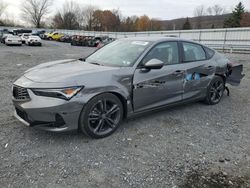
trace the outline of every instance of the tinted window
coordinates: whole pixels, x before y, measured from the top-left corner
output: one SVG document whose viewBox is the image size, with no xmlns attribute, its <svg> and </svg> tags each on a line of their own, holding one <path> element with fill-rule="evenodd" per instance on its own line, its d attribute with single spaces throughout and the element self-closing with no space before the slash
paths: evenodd
<svg viewBox="0 0 250 188">
<path fill-rule="evenodd" d="M 184 56 L 184 58 L 183 56 L 185 62 L 196 61 L 205 60 L 206 58 L 206 54 L 201 45 L 195 44 L 193 43 L 183 42 Z"/>
<path fill-rule="evenodd" d="M 150 60 L 152 59 L 156 59 L 160 60 L 166 64 L 174 64 L 179 63 L 179 59 L 178 46 L 177 42 L 166 42 L 159 44 L 154 47 L 153 48 L 146 56 L 143 61 L 143 65 L 144 64 Z"/>
</svg>

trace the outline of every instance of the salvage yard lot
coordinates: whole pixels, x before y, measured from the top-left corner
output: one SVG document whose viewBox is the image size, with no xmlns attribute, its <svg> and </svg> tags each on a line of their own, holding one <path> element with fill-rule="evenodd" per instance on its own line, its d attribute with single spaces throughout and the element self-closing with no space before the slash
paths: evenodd
<svg viewBox="0 0 250 188">
<path fill-rule="evenodd" d="M 44 45 L 40 47 L 29 47 L 24 45 L 20 47 L 10 47 L 0 44 L 0 89 L 1 93 L 0 110 L 0 187 L 193 187 L 215 187 L 221 185 L 228 187 L 235 187 L 239 185 L 250 187 L 250 83 L 250 55 L 226 54 L 230 59 L 244 63 L 244 72 L 246 76 L 239 87 L 230 87 L 230 97 L 224 96 L 222 100 L 218 105 L 210 106 L 200 103 L 194 103 L 180 106 L 158 112 L 151 113 L 131 120 L 126 120 L 114 134 L 107 138 L 99 140 L 93 140 L 79 133 L 58 134 L 45 132 L 26 127 L 13 117 L 13 108 L 11 100 L 11 85 L 25 70 L 43 62 L 61 59 L 68 59 L 84 57 L 95 50 L 94 48 L 80 47 L 72 47 L 68 44 L 48 41 L 43 41 Z"/>
</svg>

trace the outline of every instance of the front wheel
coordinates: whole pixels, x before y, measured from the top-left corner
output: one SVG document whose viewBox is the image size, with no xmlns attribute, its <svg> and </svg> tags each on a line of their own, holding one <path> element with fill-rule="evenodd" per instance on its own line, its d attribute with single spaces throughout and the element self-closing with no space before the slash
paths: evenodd
<svg viewBox="0 0 250 188">
<path fill-rule="evenodd" d="M 223 95 L 225 88 L 225 83 L 222 77 L 218 76 L 215 76 L 214 78 L 209 85 L 207 89 L 207 95 L 205 101 L 206 103 L 210 105 L 214 105 L 219 103 Z"/>
<path fill-rule="evenodd" d="M 123 106 L 119 98 L 112 94 L 108 93 L 104 94 L 102 94 L 95 97 L 88 102 L 84 108 L 80 116 L 79 122 L 79 126 L 80 130 L 88 136 L 92 137 L 93 138 L 101 138 L 106 137 L 112 134 L 118 127 L 122 120 L 123 116 Z"/>
</svg>

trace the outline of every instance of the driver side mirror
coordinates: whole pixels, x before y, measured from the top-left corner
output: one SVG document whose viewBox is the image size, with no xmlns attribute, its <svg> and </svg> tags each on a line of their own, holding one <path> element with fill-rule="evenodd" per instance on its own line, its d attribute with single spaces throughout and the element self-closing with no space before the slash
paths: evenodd
<svg viewBox="0 0 250 188">
<path fill-rule="evenodd" d="M 160 60 L 156 59 L 152 59 L 150 60 L 146 63 L 144 64 L 144 68 L 151 69 L 161 69 L 163 66 L 164 64 L 165 63 Z"/>
</svg>

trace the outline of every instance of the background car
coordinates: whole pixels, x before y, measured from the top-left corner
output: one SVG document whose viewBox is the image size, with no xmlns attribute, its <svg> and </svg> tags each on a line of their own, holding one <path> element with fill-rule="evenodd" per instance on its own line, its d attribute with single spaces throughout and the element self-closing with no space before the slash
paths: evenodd
<svg viewBox="0 0 250 188">
<path fill-rule="evenodd" d="M 0 41 L 1 41 L 4 34 L 1 30 L 0 33 Z"/>
<path fill-rule="evenodd" d="M 17 36 L 20 36 L 21 39 L 23 44 L 25 44 L 27 39 L 28 39 L 31 34 L 29 33 L 24 33 Z"/>
<path fill-rule="evenodd" d="M 17 45 L 22 46 L 22 41 L 20 37 L 18 36 L 13 35 L 9 35 L 4 39 L 6 40 L 4 40 L 6 45 Z"/>
<path fill-rule="evenodd" d="M 1 39 L 1 43 L 5 44 L 5 40 L 8 36 L 12 36 L 12 34 L 3 34 Z"/>
<path fill-rule="evenodd" d="M 14 35 L 17 35 L 25 33 L 32 33 L 32 30 L 28 29 L 15 29 L 12 31 Z"/>
<path fill-rule="evenodd" d="M 65 35 L 58 39 L 59 42 L 64 42 L 69 43 L 73 40 L 72 39 L 70 35 Z"/>
<path fill-rule="evenodd" d="M 46 32 L 42 34 L 40 34 L 40 38 L 44 40 L 48 40 L 48 34 L 54 33 L 52 32 Z"/>
<path fill-rule="evenodd" d="M 57 40 L 61 38 L 63 35 L 64 37 L 64 34 L 56 32 L 51 33 L 47 34 L 47 39 L 50 40 Z"/>
<path fill-rule="evenodd" d="M 84 39 L 86 36 L 79 35 L 75 35 L 72 37 L 71 44 L 73 46 L 83 46 L 84 40 Z"/>
<path fill-rule="evenodd" d="M 99 45 L 98 43 L 97 48 L 100 48 L 116 40 L 113 38 L 108 38 L 106 39 L 101 42 L 99 42 Z"/>
<path fill-rule="evenodd" d="M 41 35 L 45 34 L 46 31 L 45 30 L 42 30 L 34 32 L 33 31 L 32 35 L 41 37 Z"/>
<path fill-rule="evenodd" d="M 27 38 L 25 43 L 27 44 L 25 45 L 34 46 L 42 46 L 41 38 L 39 36 L 35 36 L 32 35 L 28 36 L 28 38 Z"/>
</svg>

